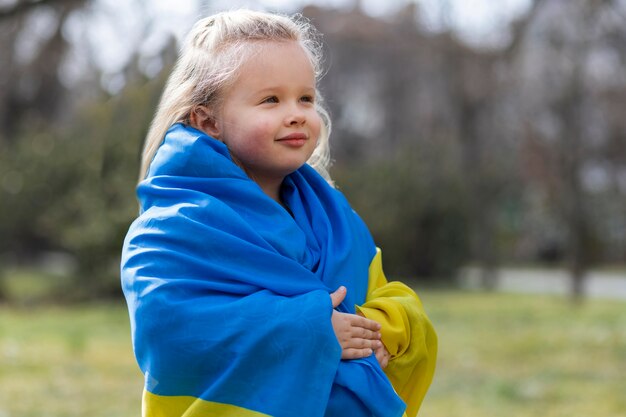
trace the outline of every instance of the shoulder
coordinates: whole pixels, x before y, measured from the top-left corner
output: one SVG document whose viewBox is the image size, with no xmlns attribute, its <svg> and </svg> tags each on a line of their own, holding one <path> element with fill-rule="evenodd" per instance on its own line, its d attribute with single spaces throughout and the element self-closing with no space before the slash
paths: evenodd
<svg viewBox="0 0 626 417">
<path fill-rule="evenodd" d="M 226 168 L 238 171 L 235 166 L 225 145 L 201 131 L 181 123 L 176 123 L 170 127 L 166 133 L 163 141 L 156 153 L 148 171 L 148 176 L 171 175 L 194 177 L 213 176 L 216 170 L 220 171 Z"/>
</svg>

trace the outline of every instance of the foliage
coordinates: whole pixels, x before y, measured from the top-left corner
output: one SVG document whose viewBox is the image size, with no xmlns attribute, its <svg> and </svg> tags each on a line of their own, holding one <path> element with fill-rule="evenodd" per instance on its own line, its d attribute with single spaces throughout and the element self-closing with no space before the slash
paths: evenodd
<svg viewBox="0 0 626 417">
<path fill-rule="evenodd" d="M 424 148 L 420 153 L 412 148 L 405 148 L 393 158 L 374 160 L 364 164 L 339 165 L 333 169 L 334 180 L 369 227 L 378 246 L 382 248 L 385 268 L 388 275 L 417 276 L 433 279 L 451 279 L 459 266 L 468 261 L 469 250 L 468 243 L 467 195 L 458 173 L 450 164 L 454 159 L 443 151 L 439 161 L 448 161 L 449 166 L 442 162 L 439 170 L 433 171 Z"/>
<path fill-rule="evenodd" d="M 626 86 L 620 64 L 624 59 L 626 37 L 623 1 L 532 1 L 527 13 L 507 28 L 509 44 L 497 50 L 469 46 L 444 27 L 437 35 L 423 25 L 419 8 L 410 1 L 402 11 L 380 20 L 357 7 L 338 11 L 311 5 L 302 10 L 324 35 L 328 66 L 320 86 L 333 117 L 333 156 L 338 159 L 332 175 L 384 249 L 386 270 L 393 275 L 451 277 L 462 262 L 478 263 L 487 273 L 506 262 L 567 261 L 580 291 L 585 270 L 597 262 L 625 263 L 626 245 L 625 117 Z M 177 48 L 173 41 L 156 48 L 149 47 L 161 26 L 153 13 L 137 13 L 132 31 L 145 34 L 141 41 L 129 41 L 126 67 L 105 75 L 94 51 L 101 41 L 91 28 L 96 21 L 124 34 L 125 30 L 99 2 L 60 0 L 16 3 L 0 12 L 0 49 L 4 52 L 0 69 L 0 298 L 6 298 L 1 271 L 16 260 L 33 265 L 49 251 L 67 253 L 74 261 L 71 284 L 62 295 L 81 298 L 119 292 L 117 267 L 122 236 L 137 210 L 133 194 L 141 145 L 164 80 L 160 77 L 148 82 L 142 77 L 172 65 Z M 93 101 L 104 83 L 114 91 L 126 85 L 116 96 Z M 150 2 L 132 2 L 148 11 Z M 446 1 L 437 6 L 444 17 Z"/>
<path fill-rule="evenodd" d="M 149 123 L 156 99 L 154 83 L 146 83 L 140 86 L 127 89 L 122 95 L 97 103 L 84 106 L 73 125 L 67 128 L 47 129 L 35 126 L 24 130 L 13 146 L 6 146 L 0 157 L 0 177 L 3 181 L 0 191 L 0 199 L 5 203 L 0 206 L 0 217 L 11 221 L 0 221 L 0 228 L 3 238 L 0 242 L 0 252 L 9 253 L 18 258 L 27 257 L 46 251 L 58 251 L 70 254 L 76 261 L 73 287 L 63 290 L 66 296 L 85 298 L 119 292 L 118 273 L 121 244 L 128 226 L 138 211 L 134 195 L 141 144 Z"/>
</svg>

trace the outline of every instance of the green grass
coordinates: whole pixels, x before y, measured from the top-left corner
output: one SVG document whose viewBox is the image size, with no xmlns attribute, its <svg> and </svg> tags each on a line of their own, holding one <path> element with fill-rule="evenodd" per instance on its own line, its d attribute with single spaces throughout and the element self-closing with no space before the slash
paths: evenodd
<svg viewBox="0 0 626 417">
<path fill-rule="evenodd" d="M 451 291 L 421 291 L 420 295 L 438 331 L 440 345 L 438 367 L 434 381 L 419 416 L 436 417 L 510 417 L 536 415 L 544 417 L 609 417 L 626 416 L 626 306 L 621 302 L 589 301 L 577 309 L 561 298 L 537 296 L 472 293 Z M 140 415 L 142 380 L 132 355 L 127 314 L 124 305 L 99 305 L 80 307 L 0 308 L 0 417 L 52 416 L 127 417 Z"/>
<path fill-rule="evenodd" d="M 439 360 L 435 379 L 420 414 L 429 417 L 445 416 L 510 417 L 536 415 L 544 417 L 570 417 L 583 416 L 626 417 L 626 307 L 623 302 L 588 301 L 576 308 L 565 299 L 543 296 L 443 292 L 421 294 L 439 334 Z"/>
<path fill-rule="evenodd" d="M 64 308 L 52 307 L 25 309 L 0 309 L 0 416 L 5 417 L 68 417 L 73 416 L 106 417 L 122 417 L 139 416 L 142 379 L 132 355 L 127 312 L 123 306 L 102 306 Z"/>
</svg>

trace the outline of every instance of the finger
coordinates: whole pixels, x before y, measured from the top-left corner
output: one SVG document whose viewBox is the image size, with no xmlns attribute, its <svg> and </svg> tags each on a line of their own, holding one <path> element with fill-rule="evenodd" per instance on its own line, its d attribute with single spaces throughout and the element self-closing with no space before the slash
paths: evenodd
<svg viewBox="0 0 626 417">
<path fill-rule="evenodd" d="M 390 358 L 388 354 L 385 353 L 381 365 L 383 369 L 387 367 Z"/>
<path fill-rule="evenodd" d="M 385 355 L 380 363 L 382 369 L 385 369 L 387 367 L 388 363 L 388 357 L 386 356 Z"/>
<path fill-rule="evenodd" d="M 381 366 L 382 367 L 383 367 L 384 359 L 385 359 L 384 352 L 380 349 L 375 351 L 375 355 L 377 360 Z"/>
<path fill-rule="evenodd" d="M 344 286 L 340 286 L 336 291 L 330 294 L 330 296 L 333 308 L 334 308 L 338 307 L 343 300 L 344 300 L 347 293 L 347 290 Z"/>
<path fill-rule="evenodd" d="M 350 327 L 351 333 L 350 333 L 352 337 L 357 338 L 372 340 L 380 340 L 381 336 L 380 332 L 370 330 L 360 327 Z"/>
<path fill-rule="evenodd" d="M 381 329 L 381 325 L 377 322 L 354 314 L 352 314 L 350 318 L 351 325 L 354 327 L 358 327 L 377 332 Z"/>
<path fill-rule="evenodd" d="M 374 350 L 366 348 L 364 349 L 351 348 L 347 348 L 342 351 L 342 355 L 341 358 L 344 359 L 356 359 L 368 357 L 372 355 Z"/>
<path fill-rule="evenodd" d="M 345 342 L 341 345 L 345 348 L 364 349 L 370 349 L 374 350 L 382 348 L 382 342 L 375 340 L 364 339 L 356 338 L 351 338 L 344 341 Z"/>
<path fill-rule="evenodd" d="M 384 347 L 375 350 L 375 354 L 376 358 L 380 365 L 382 369 L 386 368 L 388 364 L 389 359 L 389 355 L 387 351 Z"/>
</svg>

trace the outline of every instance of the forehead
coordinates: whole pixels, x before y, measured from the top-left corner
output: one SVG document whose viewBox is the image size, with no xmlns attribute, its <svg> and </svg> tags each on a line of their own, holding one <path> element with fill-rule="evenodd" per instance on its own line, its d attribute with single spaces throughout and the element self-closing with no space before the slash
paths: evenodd
<svg viewBox="0 0 626 417">
<path fill-rule="evenodd" d="M 265 88 L 269 85 L 301 86 L 314 87 L 315 83 L 314 69 L 308 54 L 297 41 L 273 41 L 271 42 L 255 42 L 248 58 L 243 61 L 234 84 L 234 90 L 239 87 L 252 88 Z"/>
</svg>

